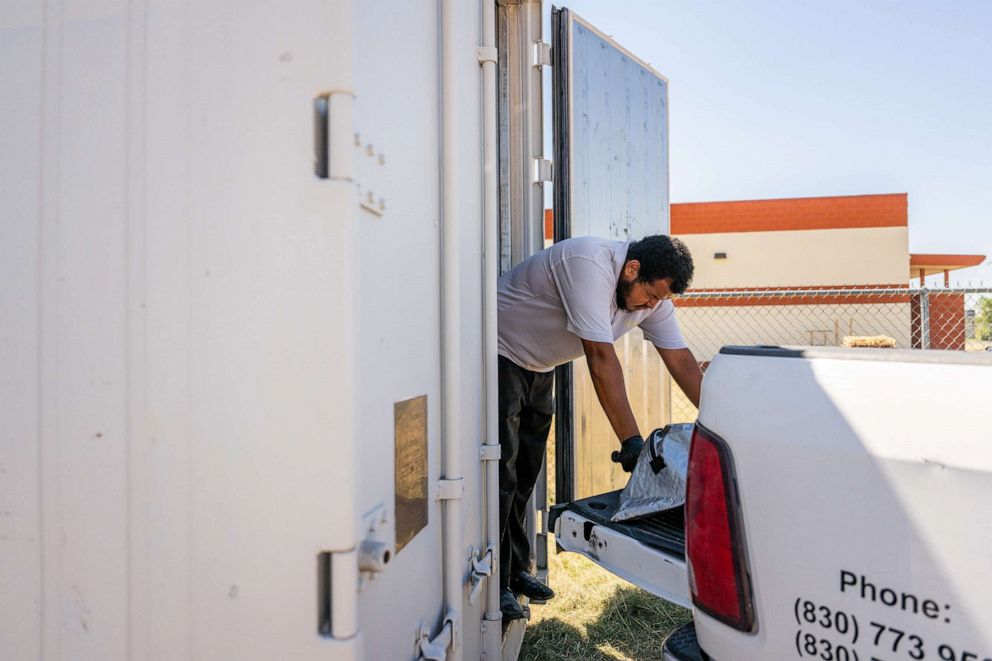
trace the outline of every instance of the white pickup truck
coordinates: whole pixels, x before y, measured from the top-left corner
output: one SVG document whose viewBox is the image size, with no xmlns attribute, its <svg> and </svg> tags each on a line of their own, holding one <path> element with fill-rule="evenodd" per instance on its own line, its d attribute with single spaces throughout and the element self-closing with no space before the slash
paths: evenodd
<svg viewBox="0 0 992 661">
<path fill-rule="evenodd" d="M 992 357 L 985 354 L 923 351 L 758 347 L 725 347 L 707 369 L 699 416 L 692 440 L 685 511 L 671 510 L 629 523 L 611 523 L 619 491 L 554 507 L 551 522 L 561 549 L 580 552 L 613 572 L 666 599 L 693 609 L 693 622 L 667 639 L 665 659 L 879 661 L 936 659 L 942 661 L 990 661 L 992 657 L 992 539 L 992 427 L 989 423 Z"/>
</svg>

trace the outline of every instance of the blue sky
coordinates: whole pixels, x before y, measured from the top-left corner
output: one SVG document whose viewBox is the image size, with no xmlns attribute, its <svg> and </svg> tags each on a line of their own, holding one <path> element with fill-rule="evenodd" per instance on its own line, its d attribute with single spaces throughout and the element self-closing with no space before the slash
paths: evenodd
<svg viewBox="0 0 992 661">
<path fill-rule="evenodd" d="M 574 0 L 564 4 L 649 63 L 670 80 L 671 198 L 675 202 L 908 192 L 911 252 L 992 254 L 992 0 L 934 1 L 731 2 L 654 0 Z M 952 283 L 992 286 L 992 259 L 952 276 Z"/>
</svg>

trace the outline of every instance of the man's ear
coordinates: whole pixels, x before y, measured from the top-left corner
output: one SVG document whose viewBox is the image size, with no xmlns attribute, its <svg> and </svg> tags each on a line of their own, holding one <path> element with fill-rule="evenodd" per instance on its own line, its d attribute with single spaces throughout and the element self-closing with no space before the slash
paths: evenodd
<svg viewBox="0 0 992 661">
<path fill-rule="evenodd" d="M 623 271 L 626 281 L 633 281 L 637 279 L 640 269 L 640 264 L 638 260 L 632 259 L 625 264 Z"/>
</svg>

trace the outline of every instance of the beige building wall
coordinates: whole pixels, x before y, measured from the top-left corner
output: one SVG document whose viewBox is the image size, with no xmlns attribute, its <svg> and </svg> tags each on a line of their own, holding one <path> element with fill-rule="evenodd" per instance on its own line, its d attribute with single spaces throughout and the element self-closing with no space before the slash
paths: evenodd
<svg viewBox="0 0 992 661">
<path fill-rule="evenodd" d="M 695 274 L 692 289 L 895 284 L 905 284 L 909 268 L 908 227 L 891 227 L 692 234 L 679 235 L 692 252 L 695 264 Z M 714 259 L 714 253 L 727 253 L 727 259 Z"/>
</svg>

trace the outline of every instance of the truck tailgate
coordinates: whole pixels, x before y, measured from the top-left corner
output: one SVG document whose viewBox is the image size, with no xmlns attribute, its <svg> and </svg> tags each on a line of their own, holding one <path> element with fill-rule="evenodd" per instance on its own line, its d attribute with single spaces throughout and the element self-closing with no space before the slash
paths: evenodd
<svg viewBox="0 0 992 661">
<path fill-rule="evenodd" d="M 626 522 L 614 522 L 610 520 L 618 507 L 621 490 L 552 507 L 549 526 L 555 533 L 557 544 L 564 550 L 581 553 L 606 569 L 656 595 L 685 607 L 690 607 L 685 560 L 684 508 L 673 509 Z"/>
<path fill-rule="evenodd" d="M 745 635 L 697 611 L 696 627 L 702 649 L 715 659 L 820 659 L 986 661 L 992 658 L 992 522 L 986 512 L 992 499 L 992 428 L 989 403 L 992 392 L 992 357 L 935 352 L 879 350 L 812 350 L 725 348 L 708 368 L 699 421 L 723 439 L 733 452 L 757 622 L 757 632 Z"/>
</svg>

